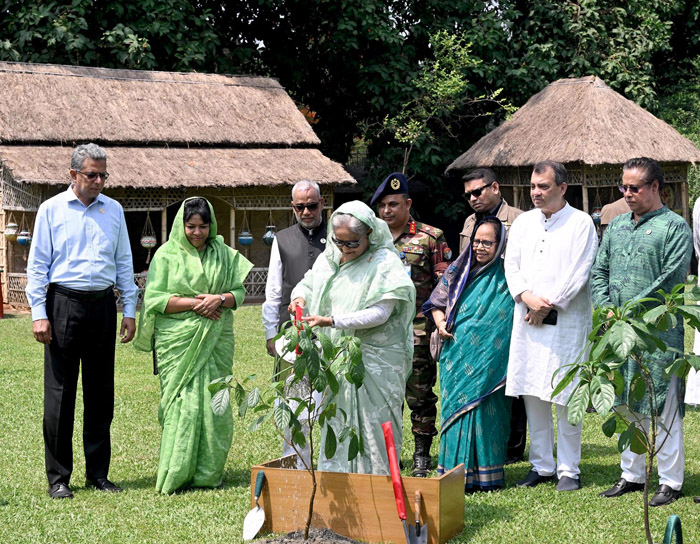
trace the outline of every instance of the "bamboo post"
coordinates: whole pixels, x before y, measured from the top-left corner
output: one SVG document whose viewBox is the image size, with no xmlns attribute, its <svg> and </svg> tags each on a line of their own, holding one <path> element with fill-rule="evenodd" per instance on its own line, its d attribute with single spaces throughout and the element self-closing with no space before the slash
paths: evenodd
<svg viewBox="0 0 700 544">
<path fill-rule="evenodd" d="M 236 245 L 235 216 L 235 208 L 231 206 L 230 211 L 230 241 L 229 246 L 235 249 Z"/>
<path fill-rule="evenodd" d="M 588 187 L 586 181 L 586 172 L 584 167 L 582 170 L 582 206 L 583 210 L 586 214 L 590 214 L 589 206 L 588 191 Z"/>
<path fill-rule="evenodd" d="M 688 181 L 689 167 L 690 166 L 686 165 L 686 171 L 685 180 L 681 181 L 681 203 L 682 213 L 685 220 L 690 223 L 689 197 L 688 192 Z"/>
<path fill-rule="evenodd" d="M 165 243 L 167 240 L 167 208 L 163 208 L 161 212 L 161 245 Z"/>
</svg>

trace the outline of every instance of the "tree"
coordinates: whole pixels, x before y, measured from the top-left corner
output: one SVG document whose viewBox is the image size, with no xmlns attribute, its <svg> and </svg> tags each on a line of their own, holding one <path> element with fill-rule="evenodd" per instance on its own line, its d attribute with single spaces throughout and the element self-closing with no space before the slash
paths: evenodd
<svg viewBox="0 0 700 544">
<path fill-rule="evenodd" d="M 346 381 L 348 385 L 357 388 L 362 386 L 365 373 L 359 339 L 353 336 L 345 336 L 335 343 L 317 327 L 313 329 L 306 324 L 299 322 L 298 326 L 286 328 L 277 338 L 284 335 L 286 342 L 285 354 L 296 351 L 297 355 L 290 376 L 261 389 L 254 385 L 255 376 L 250 376 L 241 383 L 232 375 L 212 381 L 208 389 L 212 392 L 211 407 L 215 414 L 222 415 L 230 403 L 231 390 L 241 418 L 251 409 L 258 417 L 250 427 L 251 433 L 265 423 L 271 422 L 282 439 L 292 446 L 302 461 L 312 480 L 312 487 L 304 536 L 307 541 L 312 518 L 314 502 L 317 487 L 316 470 L 313 464 L 314 452 L 314 427 L 319 424 L 325 435 L 324 454 L 327 459 L 334 458 L 338 442 L 349 440 L 348 462 L 364 451 L 362 437 L 354 427 L 348 424 L 347 414 L 333 402 L 333 397 L 339 393 L 341 382 Z M 342 429 L 337 437 L 329 421 L 341 420 Z M 300 451 L 309 442 L 310 464 L 306 460 Z M 313 395 L 314 390 L 322 395 L 322 401 L 317 404 Z M 302 421 L 300 416 L 305 410 L 309 418 Z"/>
<path fill-rule="evenodd" d="M 575 363 L 562 368 L 564 376 L 552 392 L 554 398 L 576 379 L 578 380 L 567 402 L 569 422 L 574 426 L 580 422 L 590 404 L 602 415 L 612 412 L 601 428 L 608 438 L 618 433 L 618 449 L 621 453 L 628 447 L 636 454 L 646 454 L 646 466 L 644 490 L 644 526 L 648 544 L 653 544 L 649 523 L 649 486 L 654 460 L 663 444 L 657 445 L 658 430 L 656 418 L 660 415 L 654 382 L 652 378 L 649 356 L 658 350 L 664 352 L 669 350 L 660 338 L 662 333 L 677 326 L 679 320 L 685 320 L 693 329 L 700 330 L 700 305 L 684 303 L 686 298 L 693 302 L 700 299 L 700 288 L 695 277 L 691 276 L 686 284 L 677 284 L 668 294 L 661 290 L 656 293 L 658 297 L 629 301 L 621 307 L 610 306 L 597 308 L 593 314 L 593 329 L 589 336 L 589 342 L 581 357 Z M 700 356 L 678 353 L 676 359 L 663 370 L 667 380 L 675 375 L 684 380 L 690 368 L 700 369 Z M 650 403 L 650 427 L 646 431 L 640 421 L 627 415 L 632 411 L 631 404 L 646 397 Z M 624 388 L 624 381 L 620 369 L 630 359 L 638 370 L 632 380 L 628 399 L 621 398 Z M 627 407 L 627 411 L 619 411 L 620 406 Z"/>
</svg>

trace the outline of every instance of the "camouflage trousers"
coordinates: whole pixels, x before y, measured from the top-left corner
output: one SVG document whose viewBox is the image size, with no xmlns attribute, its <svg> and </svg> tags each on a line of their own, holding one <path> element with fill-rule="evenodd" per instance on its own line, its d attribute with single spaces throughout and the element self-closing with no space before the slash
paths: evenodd
<svg viewBox="0 0 700 544">
<path fill-rule="evenodd" d="M 432 360 L 429 353 L 429 345 L 414 345 L 413 369 L 406 385 L 406 401 L 411 411 L 412 431 L 414 435 L 436 436 L 437 432 L 435 424 L 437 412 L 436 406 L 438 398 L 433 391 L 437 376 L 437 365 Z"/>
</svg>

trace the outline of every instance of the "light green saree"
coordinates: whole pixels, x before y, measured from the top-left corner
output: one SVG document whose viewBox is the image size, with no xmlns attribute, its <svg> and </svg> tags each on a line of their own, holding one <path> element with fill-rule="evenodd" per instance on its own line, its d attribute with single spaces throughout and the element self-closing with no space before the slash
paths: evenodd
<svg viewBox="0 0 700 544">
<path fill-rule="evenodd" d="M 138 350 L 149 351 L 155 349 L 161 387 L 161 400 L 158 417 L 163 429 L 156 489 L 164 494 L 188 487 L 215 487 L 221 484 L 224 465 L 232 442 L 233 422 L 230 407 L 224 415 L 215 416 L 210 407 L 209 384 L 212 380 L 232 373 L 234 347 L 233 309 L 224 309 L 221 319 L 215 321 L 200 316 L 193 311 L 165 314 L 165 308 L 171 296 L 193 297 L 199 294 L 231 292 L 234 296 L 238 308 L 246 297 L 243 282 L 253 264 L 223 242 L 223 238 L 217 235 L 217 226 L 213 209 L 210 203 L 212 219 L 206 249 L 200 253 L 190 244 L 185 235 L 183 218 L 184 202 L 175 218 L 168 242 L 158 249 L 150 266 L 135 345 Z"/>
<path fill-rule="evenodd" d="M 318 257 L 313 267 L 292 292 L 292 299 L 300 296 L 305 299 L 309 315 L 329 316 L 347 314 L 367 308 L 381 301 L 391 300 L 396 301 L 393 312 L 384 324 L 367 329 L 345 330 L 327 328 L 322 331 L 334 338 L 346 335 L 354 335 L 362 341 L 361 349 L 366 372 L 363 386 L 358 389 L 341 379 L 340 393 L 331 400 L 348 415 L 349 423 L 359 430 L 364 443 L 365 453 L 348 463 L 349 440 L 339 443 L 334 458 L 326 459 L 323 454 L 324 446 L 320 448 L 319 468 L 326 471 L 389 474 L 388 459 L 381 426 L 385 421 L 392 421 L 396 450 L 400 456 L 402 440 L 402 406 L 404 401 L 406 380 L 412 367 L 413 347 L 413 335 L 412 322 L 415 310 L 415 287 L 406 273 L 395 249 L 389 229 L 385 222 L 377 218 L 369 207 L 357 200 L 341 205 L 333 215 L 340 213 L 350 214 L 372 228 L 369 238 L 370 246 L 366 252 L 350 262 L 340 264 L 341 253 L 331 241 L 332 227 L 329 221 L 328 240 L 324 254 Z M 330 421 L 337 436 L 341 430 L 340 419 Z"/>
</svg>

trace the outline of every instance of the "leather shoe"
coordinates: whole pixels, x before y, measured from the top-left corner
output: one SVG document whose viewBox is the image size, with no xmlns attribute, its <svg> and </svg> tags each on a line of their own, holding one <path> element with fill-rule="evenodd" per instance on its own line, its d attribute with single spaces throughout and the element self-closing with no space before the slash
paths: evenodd
<svg viewBox="0 0 700 544">
<path fill-rule="evenodd" d="M 67 484 L 60 482 L 50 485 L 48 489 L 48 493 L 51 498 L 58 499 L 63 499 L 67 498 L 72 499 L 74 496 L 70 488 Z"/>
<path fill-rule="evenodd" d="M 629 482 L 623 478 L 619 478 L 621 479 L 609 489 L 599 494 L 599 496 L 608 498 L 619 497 L 627 493 L 632 492 L 640 491 L 644 489 L 644 483 L 639 483 Z"/>
<path fill-rule="evenodd" d="M 558 492 L 559 491 L 573 491 L 581 489 L 580 477 L 573 478 L 565 476 L 562 476 L 559 480 L 556 488 Z"/>
<path fill-rule="evenodd" d="M 522 456 L 511 456 L 507 457 L 504 463 L 504 465 L 509 465 L 521 462 L 524 460 Z"/>
<path fill-rule="evenodd" d="M 122 488 L 117 486 L 106 478 L 98 478 L 94 480 L 86 479 L 86 488 L 91 489 L 96 489 L 101 491 L 112 492 L 121 492 L 124 490 Z"/>
<path fill-rule="evenodd" d="M 681 491 L 679 490 L 673 490 L 669 485 L 661 484 L 649 502 L 649 506 L 655 507 L 662 506 L 669 504 L 675 501 L 680 497 Z"/>
<path fill-rule="evenodd" d="M 540 484 L 553 481 L 554 477 L 553 475 L 547 476 L 542 476 L 538 474 L 535 470 L 530 470 L 526 478 L 516 484 L 519 487 L 534 487 Z"/>
</svg>

